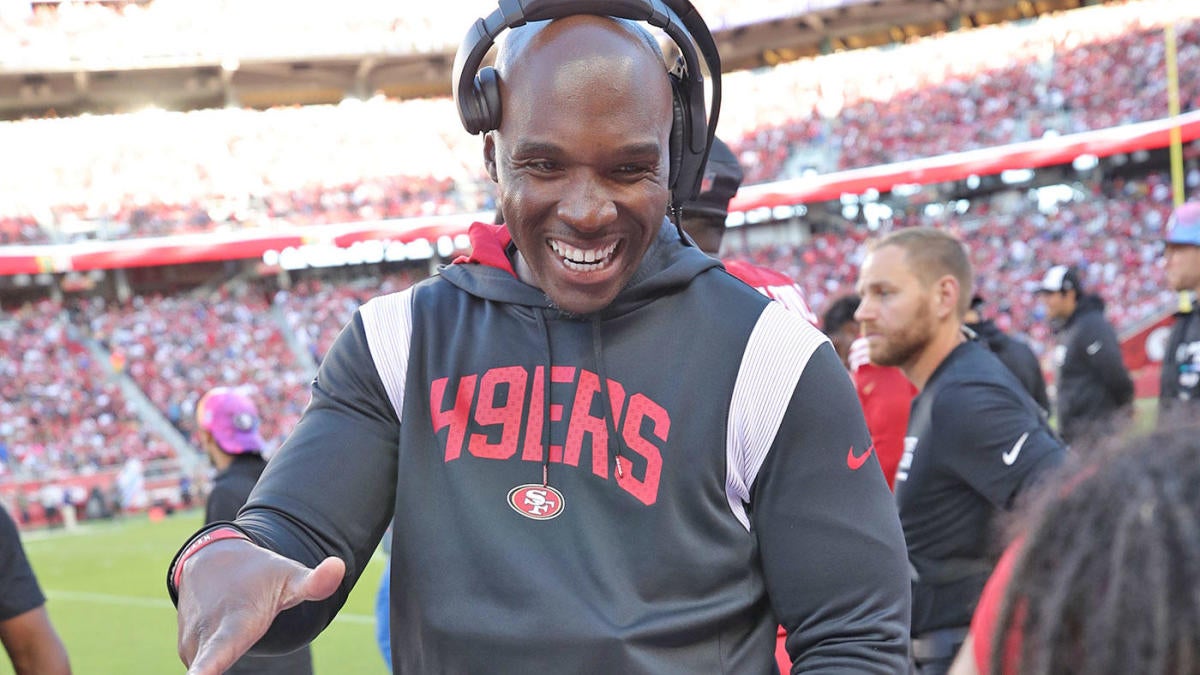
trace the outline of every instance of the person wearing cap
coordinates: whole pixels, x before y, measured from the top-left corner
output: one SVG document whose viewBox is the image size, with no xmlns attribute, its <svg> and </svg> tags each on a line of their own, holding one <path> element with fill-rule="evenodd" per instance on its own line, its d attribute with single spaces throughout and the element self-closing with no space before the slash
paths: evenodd
<svg viewBox="0 0 1200 675">
<path fill-rule="evenodd" d="M 714 257 L 718 256 L 725 232 L 729 204 L 739 189 L 744 173 L 738 161 L 728 146 L 718 138 L 714 138 L 700 191 L 696 198 L 683 204 L 680 225 L 702 251 Z M 807 303 L 804 292 L 797 282 L 777 271 L 736 260 L 727 260 L 722 262 L 728 272 L 765 295 L 779 301 L 787 308 L 799 314 L 815 326 L 819 325 L 817 317 Z"/>
<path fill-rule="evenodd" d="M 1200 318 L 1195 308 L 1196 299 L 1200 292 L 1200 202 L 1188 202 L 1175 209 L 1168 223 L 1165 251 L 1166 278 L 1169 288 L 1181 294 L 1180 311 L 1176 314 L 1163 358 L 1159 402 L 1159 426 L 1164 425 L 1174 418 L 1196 418 L 1200 410 Z"/>
<path fill-rule="evenodd" d="M 267 464 L 263 456 L 265 445 L 259 431 L 260 418 L 254 401 L 244 392 L 232 387 L 215 387 L 202 396 L 196 407 L 198 444 L 217 471 L 205 509 L 205 524 L 233 520 L 245 503 Z M 310 675 L 313 671 L 310 647 L 305 646 L 297 651 L 278 656 L 246 655 L 225 672 L 237 675 Z"/>
<path fill-rule="evenodd" d="M 974 295 L 964 319 L 964 323 L 1013 373 L 1042 409 L 1049 413 L 1050 405 L 1043 372 L 1038 359 L 1028 344 L 1003 332 L 992 319 L 983 317 L 982 310 L 985 300 L 979 295 Z"/>
<path fill-rule="evenodd" d="M 1102 440 L 1120 429 L 1130 416 L 1134 392 L 1133 382 L 1123 362 L 1116 331 L 1104 316 L 1104 301 L 1096 294 L 1085 292 L 1078 269 L 1067 265 L 1055 265 L 1048 270 L 1036 290 L 1055 329 L 1057 343 L 1053 358 L 1056 371 L 1056 412 L 1058 429 L 1066 443 L 1086 446 L 1086 441 Z"/>
</svg>

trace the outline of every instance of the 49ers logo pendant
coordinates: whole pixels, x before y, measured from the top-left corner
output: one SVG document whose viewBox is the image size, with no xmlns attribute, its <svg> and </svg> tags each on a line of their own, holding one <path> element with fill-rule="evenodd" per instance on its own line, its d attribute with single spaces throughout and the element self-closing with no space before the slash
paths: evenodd
<svg viewBox="0 0 1200 675">
<path fill-rule="evenodd" d="M 513 488 L 508 494 L 508 504 L 519 513 L 534 520 L 547 520 L 555 518 L 563 512 L 564 502 L 562 494 L 558 490 L 548 485 L 534 484 L 525 484 Z"/>
</svg>

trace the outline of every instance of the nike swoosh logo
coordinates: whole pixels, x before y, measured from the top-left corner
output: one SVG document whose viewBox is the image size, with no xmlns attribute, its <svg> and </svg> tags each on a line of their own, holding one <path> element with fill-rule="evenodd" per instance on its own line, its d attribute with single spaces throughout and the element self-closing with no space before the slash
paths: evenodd
<svg viewBox="0 0 1200 675">
<path fill-rule="evenodd" d="M 1016 460 L 1029 436 L 1029 432 L 1025 432 L 1018 440 L 1016 443 L 1009 451 L 1002 453 L 1002 461 L 1009 466 L 1013 465 Z"/>
<path fill-rule="evenodd" d="M 1092 343 L 1086 347 L 1086 352 L 1090 355 L 1094 355 L 1100 351 L 1102 344 L 1100 341 L 1097 341 Z"/>
<path fill-rule="evenodd" d="M 847 466 L 852 470 L 858 470 L 863 466 L 874 449 L 873 443 L 860 455 L 854 455 L 853 446 L 850 446 L 847 456 Z"/>
</svg>

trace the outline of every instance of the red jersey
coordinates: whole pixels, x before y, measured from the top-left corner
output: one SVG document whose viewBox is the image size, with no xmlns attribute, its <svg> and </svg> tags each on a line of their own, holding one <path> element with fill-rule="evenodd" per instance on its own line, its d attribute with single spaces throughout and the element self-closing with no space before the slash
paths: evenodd
<svg viewBox="0 0 1200 675">
<path fill-rule="evenodd" d="M 880 465 L 890 488 L 894 488 L 895 474 L 903 453 L 912 401 L 918 391 L 899 368 L 866 363 L 857 367 L 851 376 L 860 400 Z"/>
<path fill-rule="evenodd" d="M 735 260 L 722 261 L 727 271 L 732 275 L 753 287 L 761 293 L 782 303 L 786 308 L 799 314 L 813 325 L 819 327 L 819 320 L 805 301 L 804 293 L 799 284 L 786 275 L 774 270 Z"/>
<path fill-rule="evenodd" d="M 970 627 L 970 633 L 973 638 L 973 657 L 979 673 L 989 673 L 994 646 L 993 642 L 998 623 L 1002 603 L 1013 574 L 1016 559 L 1019 553 L 1023 539 L 1018 538 L 1007 547 L 997 564 L 983 590 L 975 610 Z M 1012 669 L 1019 658 L 1021 646 L 1019 635 L 1011 632 L 1005 643 L 1005 662 L 1007 668 Z"/>
</svg>

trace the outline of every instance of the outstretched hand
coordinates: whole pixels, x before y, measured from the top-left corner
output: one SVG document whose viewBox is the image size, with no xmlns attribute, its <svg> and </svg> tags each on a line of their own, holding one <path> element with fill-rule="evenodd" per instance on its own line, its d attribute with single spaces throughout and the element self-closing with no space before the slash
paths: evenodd
<svg viewBox="0 0 1200 675">
<path fill-rule="evenodd" d="M 243 540 L 213 542 L 185 562 L 178 590 L 178 652 L 190 675 L 219 675 L 227 670 L 264 635 L 278 614 L 305 601 L 324 600 L 337 589 L 345 574 L 345 562 L 331 556 L 312 569 Z"/>
</svg>

